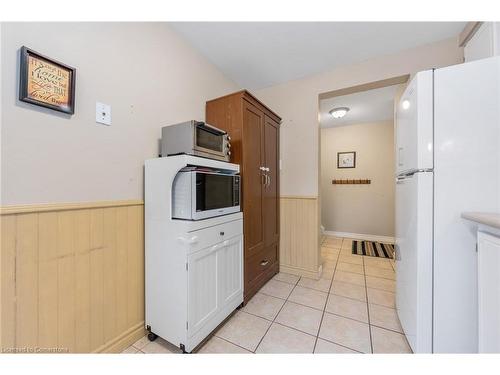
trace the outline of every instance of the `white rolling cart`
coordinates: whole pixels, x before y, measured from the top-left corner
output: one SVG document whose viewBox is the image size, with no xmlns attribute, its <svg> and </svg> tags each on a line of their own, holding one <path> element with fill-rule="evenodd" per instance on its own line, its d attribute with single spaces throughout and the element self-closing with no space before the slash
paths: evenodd
<svg viewBox="0 0 500 375">
<path fill-rule="evenodd" d="M 145 165 L 145 322 L 149 334 L 148 338 L 153 341 L 158 335 L 186 352 L 191 352 L 198 345 L 243 302 L 243 221 L 241 212 L 229 214 L 197 221 L 172 219 L 172 188 L 175 176 L 185 166 L 196 166 L 228 171 L 228 173 L 239 173 L 239 165 L 188 155 L 173 156 L 146 160 Z"/>
</svg>

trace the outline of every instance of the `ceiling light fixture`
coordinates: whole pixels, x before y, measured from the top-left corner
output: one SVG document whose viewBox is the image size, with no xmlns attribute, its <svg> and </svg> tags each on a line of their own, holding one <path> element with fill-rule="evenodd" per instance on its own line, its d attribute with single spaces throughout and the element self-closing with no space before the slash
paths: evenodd
<svg viewBox="0 0 500 375">
<path fill-rule="evenodd" d="M 341 118 L 345 116 L 350 109 L 347 107 L 338 107 L 329 111 L 330 114 L 335 118 Z"/>
</svg>

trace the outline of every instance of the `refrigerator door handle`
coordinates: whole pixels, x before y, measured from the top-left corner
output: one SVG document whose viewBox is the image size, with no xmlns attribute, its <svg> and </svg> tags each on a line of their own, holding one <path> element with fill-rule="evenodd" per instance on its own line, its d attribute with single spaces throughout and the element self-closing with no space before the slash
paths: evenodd
<svg viewBox="0 0 500 375">
<path fill-rule="evenodd" d="M 401 173 L 397 175 L 397 179 L 399 177 L 410 177 L 417 173 L 420 173 L 433 172 L 433 169 L 431 168 L 417 169 L 415 168 Z"/>
</svg>

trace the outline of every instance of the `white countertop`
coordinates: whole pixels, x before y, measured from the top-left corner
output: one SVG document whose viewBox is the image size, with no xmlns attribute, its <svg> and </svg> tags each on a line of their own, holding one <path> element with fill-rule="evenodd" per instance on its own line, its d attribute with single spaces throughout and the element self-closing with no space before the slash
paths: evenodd
<svg viewBox="0 0 500 375">
<path fill-rule="evenodd" d="M 500 229 L 500 214 L 498 213 L 475 212 L 464 212 L 461 214 L 462 218 L 495 228 Z"/>
</svg>

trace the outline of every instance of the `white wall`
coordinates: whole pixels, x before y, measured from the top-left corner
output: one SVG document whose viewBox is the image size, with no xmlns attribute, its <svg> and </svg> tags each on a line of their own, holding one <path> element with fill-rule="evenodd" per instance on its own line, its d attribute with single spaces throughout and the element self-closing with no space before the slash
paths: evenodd
<svg viewBox="0 0 500 375">
<path fill-rule="evenodd" d="M 395 207 L 394 184 L 394 133 L 393 120 L 375 123 L 368 123 L 321 129 L 321 200 L 322 224 L 327 231 L 333 231 L 394 237 L 394 211 Z M 337 152 L 356 151 L 356 168 L 350 169 L 337 169 Z M 334 185 L 330 182 L 334 179 L 371 179 L 371 185 Z"/>
<path fill-rule="evenodd" d="M 1 205 L 132 199 L 143 199 L 143 163 L 146 158 L 157 157 L 161 126 L 192 119 L 204 119 L 205 101 L 237 90 L 237 86 L 182 40 L 164 23 L 2 23 L 1 28 L 1 157 Z M 18 101 L 18 50 L 23 45 L 76 68 L 76 106 L 74 116 L 69 116 Z M 95 124 L 95 104 L 96 100 L 112 105 L 112 127 Z"/>
<path fill-rule="evenodd" d="M 284 119 L 280 132 L 282 166 L 280 183 L 282 196 L 318 196 L 319 142 L 318 109 L 319 105 L 318 97 L 321 93 L 390 78 L 406 74 L 413 74 L 422 70 L 456 64 L 463 61 L 463 49 L 458 47 L 457 38 L 451 38 L 443 41 L 423 46 L 392 55 L 384 56 L 368 60 L 361 63 L 347 66 L 324 73 L 260 90 L 255 92 L 256 96 L 278 113 Z"/>
</svg>

